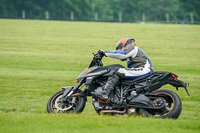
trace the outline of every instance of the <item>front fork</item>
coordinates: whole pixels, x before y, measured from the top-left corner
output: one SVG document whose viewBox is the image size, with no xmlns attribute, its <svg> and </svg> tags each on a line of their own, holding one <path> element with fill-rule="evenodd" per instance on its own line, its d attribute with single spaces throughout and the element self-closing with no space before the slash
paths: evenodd
<svg viewBox="0 0 200 133">
<path fill-rule="evenodd" d="M 62 96 L 63 100 L 63 102 L 66 102 L 69 97 L 84 83 L 83 79 L 81 80 L 80 80 L 78 84 L 74 87 L 66 87 L 62 88 L 64 92 Z"/>
</svg>

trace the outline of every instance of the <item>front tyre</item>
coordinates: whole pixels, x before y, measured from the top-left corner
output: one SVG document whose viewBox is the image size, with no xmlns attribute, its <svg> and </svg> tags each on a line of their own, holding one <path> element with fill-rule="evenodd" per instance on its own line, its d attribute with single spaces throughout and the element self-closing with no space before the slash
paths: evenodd
<svg viewBox="0 0 200 133">
<path fill-rule="evenodd" d="M 84 110 L 86 101 L 85 102 L 85 98 L 81 95 L 79 95 L 84 93 L 80 90 L 77 90 L 79 91 L 73 93 L 64 103 L 63 103 L 62 99 L 63 100 L 62 96 L 63 94 L 63 90 L 61 90 L 59 91 L 52 96 L 49 100 L 47 104 L 47 112 L 50 113 L 80 113 Z"/>
<path fill-rule="evenodd" d="M 182 103 L 178 95 L 172 91 L 168 90 L 164 90 L 164 89 L 162 90 L 158 90 L 151 93 L 151 94 L 156 95 L 158 95 L 162 97 L 165 104 L 165 110 L 163 111 L 157 112 L 151 111 L 153 110 L 141 109 L 139 110 L 139 114 L 147 117 L 165 118 L 167 118 L 177 119 L 178 118 L 182 110 Z M 156 102 L 160 103 L 160 102 L 158 99 Z"/>
</svg>

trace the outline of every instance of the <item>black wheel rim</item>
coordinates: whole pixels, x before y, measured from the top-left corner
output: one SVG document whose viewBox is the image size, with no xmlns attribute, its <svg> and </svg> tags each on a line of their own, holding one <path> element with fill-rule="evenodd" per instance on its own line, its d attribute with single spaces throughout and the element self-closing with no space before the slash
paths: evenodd
<svg viewBox="0 0 200 133">
<path fill-rule="evenodd" d="M 166 109 L 165 112 L 155 112 L 148 110 L 146 110 L 146 113 L 150 114 L 148 115 L 156 118 L 167 116 L 165 115 L 169 114 L 173 109 L 175 104 L 175 100 L 174 100 L 173 96 L 170 95 L 170 94 L 163 92 L 159 92 L 154 94 L 155 95 L 160 95 L 162 97 L 166 97 L 164 98 L 166 101 L 166 105 L 164 105 Z"/>
<path fill-rule="evenodd" d="M 68 101 L 63 107 L 63 103 L 61 107 L 61 105 L 62 99 L 63 101 L 62 96 L 63 92 L 58 93 L 53 99 L 52 97 L 51 106 L 51 110 L 55 113 L 73 113 L 76 109 L 78 106 L 80 102 L 80 96 L 76 94 L 73 94 L 70 98 L 69 96 Z M 74 102 L 72 105 L 72 100 L 74 100 Z M 70 102 L 71 100 L 71 104 Z"/>
</svg>

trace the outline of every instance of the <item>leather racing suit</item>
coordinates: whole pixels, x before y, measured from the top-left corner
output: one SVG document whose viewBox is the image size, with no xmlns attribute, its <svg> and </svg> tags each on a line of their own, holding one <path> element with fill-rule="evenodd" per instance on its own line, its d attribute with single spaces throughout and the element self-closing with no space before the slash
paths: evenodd
<svg viewBox="0 0 200 133">
<path fill-rule="evenodd" d="M 133 45 L 128 45 L 123 49 L 125 50 L 109 51 L 105 51 L 105 55 L 108 57 L 109 57 L 121 60 L 126 60 L 127 62 L 127 69 L 125 68 L 121 68 L 117 71 L 120 73 L 125 74 L 125 78 L 134 78 L 151 74 L 152 73 L 151 71 L 153 68 L 152 64 L 150 60 L 146 54 L 139 48 Z"/>
<path fill-rule="evenodd" d="M 125 59 L 127 62 L 127 69 L 125 68 L 116 68 L 112 75 L 109 77 L 107 82 L 105 86 L 104 87 L 105 92 L 103 93 L 106 94 L 102 96 L 106 99 L 107 99 L 111 90 L 113 90 L 115 86 L 116 86 L 120 79 L 125 78 L 134 78 L 142 76 L 150 75 L 152 73 L 153 67 L 151 62 L 147 55 L 139 48 L 133 45 L 127 45 L 124 49 L 124 50 L 109 51 L 105 51 L 105 56 L 117 59 L 124 61 Z"/>
</svg>

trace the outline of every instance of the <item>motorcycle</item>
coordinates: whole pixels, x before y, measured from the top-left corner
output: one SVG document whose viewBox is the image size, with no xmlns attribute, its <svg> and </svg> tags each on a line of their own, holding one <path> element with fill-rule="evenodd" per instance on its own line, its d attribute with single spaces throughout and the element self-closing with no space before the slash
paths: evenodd
<svg viewBox="0 0 200 133">
<path fill-rule="evenodd" d="M 71 86 L 65 87 L 61 90 L 55 93 L 49 100 L 47 104 L 47 113 L 80 113 L 84 110 L 88 95 L 92 97 L 92 103 L 95 110 L 98 114 L 110 114 L 112 115 L 117 114 L 121 115 L 128 114 L 128 115 L 135 114 L 141 115 L 146 117 L 167 118 L 177 119 L 182 111 L 182 103 L 178 95 L 174 92 L 170 90 L 164 89 L 157 90 L 167 84 L 169 84 L 175 87 L 178 92 L 178 87 L 183 87 L 189 96 L 188 88 L 189 84 L 182 81 L 178 80 L 178 76 L 170 72 L 160 71 L 156 71 L 152 70 L 152 74 L 131 79 L 123 79 L 116 85 L 115 89 L 110 92 L 108 99 L 105 99 L 102 92 L 105 85 L 114 68 L 124 68 L 123 66 L 118 64 L 106 66 L 103 66 L 102 59 L 104 56 L 103 52 L 100 50 L 95 54 L 93 53 L 94 56 L 88 68 L 87 68 L 77 77 L 77 86 Z M 84 88 L 82 92 L 83 86 Z"/>
</svg>

